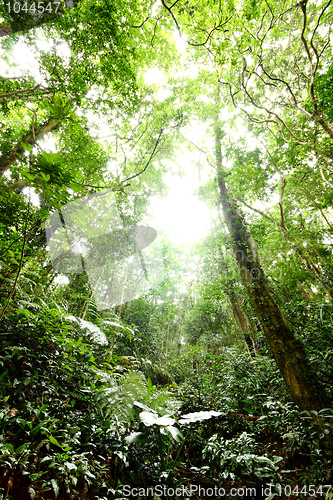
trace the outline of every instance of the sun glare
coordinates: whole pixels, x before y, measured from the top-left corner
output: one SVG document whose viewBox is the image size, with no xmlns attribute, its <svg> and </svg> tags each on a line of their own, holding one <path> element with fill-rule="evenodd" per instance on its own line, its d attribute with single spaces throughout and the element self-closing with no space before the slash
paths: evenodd
<svg viewBox="0 0 333 500">
<path fill-rule="evenodd" d="M 184 35 L 182 35 L 182 38 L 179 34 L 177 30 L 173 33 L 173 37 L 174 39 L 176 44 L 177 50 L 181 53 L 185 51 L 188 45 L 186 39 Z"/>
<path fill-rule="evenodd" d="M 173 242 L 180 244 L 190 245 L 195 241 L 199 240 L 205 237 L 209 231 L 211 218 L 209 210 L 206 205 L 195 197 L 194 191 L 197 186 L 195 179 L 191 177 L 185 177 L 173 176 L 164 180 L 171 190 L 164 199 L 156 197 L 152 199 L 149 211 L 155 224 L 157 229 L 162 231 Z"/>
<path fill-rule="evenodd" d="M 165 77 L 164 72 L 157 68 L 152 68 L 148 70 L 147 70 L 144 75 L 144 80 L 147 85 L 153 85 L 153 84 L 157 85 L 161 85 L 165 81 Z"/>
</svg>

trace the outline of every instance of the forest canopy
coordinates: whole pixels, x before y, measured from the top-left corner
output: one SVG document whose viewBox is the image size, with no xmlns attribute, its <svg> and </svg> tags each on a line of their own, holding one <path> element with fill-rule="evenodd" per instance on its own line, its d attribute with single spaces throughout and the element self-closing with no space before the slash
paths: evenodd
<svg viewBox="0 0 333 500">
<path fill-rule="evenodd" d="M 332 498 L 333 298 L 333 130 L 332 1 L 286 1 L 118 0 L 28 1 L 11 0 L 0 3 L 0 388 L 0 499 L 10 499 L 217 498 Z M 172 224 L 177 228 L 180 239 L 173 238 Z"/>
</svg>

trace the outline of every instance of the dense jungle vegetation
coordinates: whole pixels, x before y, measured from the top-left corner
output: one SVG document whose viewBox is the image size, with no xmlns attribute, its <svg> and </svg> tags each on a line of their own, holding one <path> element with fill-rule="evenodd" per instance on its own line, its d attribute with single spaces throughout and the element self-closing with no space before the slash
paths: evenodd
<svg viewBox="0 0 333 500">
<path fill-rule="evenodd" d="M 0 4 L 1 65 L 0 92 L 0 499 L 178 499 L 183 498 L 332 499 L 333 411 L 333 89 L 332 0 L 289 0 L 86 0 L 38 2 L 9 0 Z M 166 175 L 189 175 L 189 168 L 197 179 L 196 195 L 211 211 L 211 227 L 205 238 L 188 246 L 177 244 L 160 228 L 148 230 L 151 199 L 168 194 Z"/>
</svg>

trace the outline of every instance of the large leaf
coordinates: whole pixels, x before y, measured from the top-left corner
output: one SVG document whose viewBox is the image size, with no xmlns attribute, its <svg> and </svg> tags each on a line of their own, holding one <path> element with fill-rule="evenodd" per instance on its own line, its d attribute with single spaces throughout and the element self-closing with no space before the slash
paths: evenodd
<svg viewBox="0 0 333 500">
<path fill-rule="evenodd" d="M 177 428 L 173 426 L 167 426 L 166 428 L 170 433 L 175 441 L 177 442 L 181 442 L 184 438 L 180 430 Z"/>
<path fill-rule="evenodd" d="M 52 488 L 53 489 L 56 499 L 59 493 L 59 487 L 57 482 L 56 479 L 51 479 L 50 484 L 51 482 Z"/>
<path fill-rule="evenodd" d="M 106 337 L 104 333 L 98 326 L 94 324 L 89 321 L 84 320 L 80 318 L 76 318 L 76 317 L 71 315 L 66 317 L 66 319 L 73 322 L 77 322 L 82 329 L 86 330 L 90 331 L 89 332 L 92 336 L 94 341 L 102 345 L 106 345 L 108 343 Z"/>
<path fill-rule="evenodd" d="M 180 424 L 186 424 L 193 423 L 205 420 L 222 415 L 222 412 L 210 411 L 211 412 L 204 411 L 200 411 L 202 412 L 196 412 L 183 415 L 182 415 L 180 420 L 179 421 Z"/>
<path fill-rule="evenodd" d="M 157 414 L 146 411 L 140 413 L 140 418 L 144 425 L 149 426 L 155 425 L 162 426 L 172 426 L 175 422 L 175 420 L 167 415 L 160 417 L 157 416 Z"/>
<path fill-rule="evenodd" d="M 149 412 L 157 413 L 152 409 L 150 408 L 146 405 L 140 402 L 136 401 L 133 402 L 134 406 L 136 406 L 140 408 Z"/>
<path fill-rule="evenodd" d="M 137 443 L 143 443 L 144 433 L 140 432 L 133 432 L 125 438 L 125 440 L 128 444 Z"/>
</svg>

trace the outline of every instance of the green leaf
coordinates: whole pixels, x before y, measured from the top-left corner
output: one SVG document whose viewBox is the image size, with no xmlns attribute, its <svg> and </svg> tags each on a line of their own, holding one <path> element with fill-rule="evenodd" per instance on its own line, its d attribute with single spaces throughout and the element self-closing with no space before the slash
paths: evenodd
<svg viewBox="0 0 333 500">
<path fill-rule="evenodd" d="M 40 172 L 40 174 L 45 182 L 48 182 L 50 180 L 50 176 L 49 174 L 45 174 L 42 172 Z"/>
<path fill-rule="evenodd" d="M 28 442 L 26 443 L 25 443 L 16 449 L 15 454 L 17 456 L 19 455 L 28 448 L 31 443 L 32 442 Z"/>
<path fill-rule="evenodd" d="M 65 462 L 64 465 L 66 467 L 70 470 L 76 470 L 77 468 L 76 464 L 75 463 Z"/>
<path fill-rule="evenodd" d="M 132 432 L 130 435 L 125 438 L 125 440 L 128 444 L 137 443 L 141 443 L 143 442 L 143 438 L 145 435 L 144 433 L 140 432 Z"/>
<path fill-rule="evenodd" d="M 169 431 L 173 438 L 176 442 L 180 442 L 184 439 L 183 435 L 179 429 L 173 426 L 167 426 L 166 430 L 167 429 Z"/>
<path fill-rule="evenodd" d="M 57 483 L 56 479 L 51 479 L 50 483 L 51 483 L 53 491 L 54 491 L 55 497 L 57 497 L 59 493 L 59 489 L 58 482 Z"/>
<path fill-rule="evenodd" d="M 175 420 L 167 415 L 160 417 L 155 413 L 147 412 L 149 411 L 144 411 L 139 414 L 140 420 L 147 426 L 157 425 L 160 426 L 172 426 L 175 422 Z"/>
<path fill-rule="evenodd" d="M 150 408 L 146 405 L 140 402 L 136 401 L 133 402 L 134 406 L 136 406 L 149 412 L 157 413 L 155 411 Z"/>
<path fill-rule="evenodd" d="M 202 412 L 196 412 L 183 415 L 181 417 L 179 421 L 180 424 L 186 424 L 193 423 L 205 420 L 222 415 L 222 412 L 210 411 L 211 412 L 204 411 L 200 411 Z"/>
<path fill-rule="evenodd" d="M 54 436 L 50 435 L 48 438 L 50 442 L 56 445 L 61 448 L 61 446 L 57 440 Z"/>
<path fill-rule="evenodd" d="M 27 151 L 30 152 L 32 151 L 32 145 L 28 143 L 23 143 L 22 141 L 21 146 L 22 148 Z"/>
</svg>

